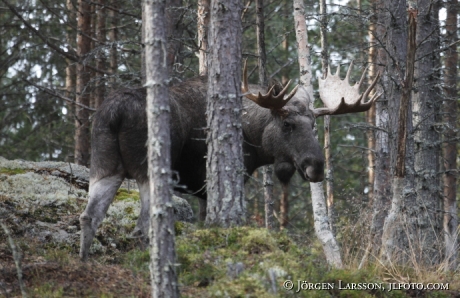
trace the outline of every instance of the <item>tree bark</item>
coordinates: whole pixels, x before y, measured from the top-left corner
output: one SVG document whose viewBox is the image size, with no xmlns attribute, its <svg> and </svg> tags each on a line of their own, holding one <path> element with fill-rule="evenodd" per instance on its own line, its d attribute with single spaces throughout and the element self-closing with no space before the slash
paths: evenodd
<svg viewBox="0 0 460 298">
<path fill-rule="evenodd" d="M 76 100 L 77 104 L 81 104 L 86 106 L 90 106 L 90 94 L 87 89 L 90 79 L 90 72 L 86 65 L 87 62 L 85 60 L 91 49 L 91 6 L 87 0 L 78 0 L 78 20 L 77 24 L 79 33 L 77 39 L 77 54 L 79 58 L 76 73 Z M 75 134 L 75 163 L 80 165 L 89 166 L 90 156 L 90 140 L 89 117 L 89 110 L 81 107 L 76 107 Z"/>
<path fill-rule="evenodd" d="M 148 161 L 149 165 L 148 172 L 150 192 L 150 228 L 149 232 L 150 248 L 150 266 L 152 290 L 152 297 L 179 297 L 176 270 L 176 258 L 174 238 L 174 211 L 172 205 L 170 138 L 170 112 L 168 90 L 168 69 L 165 60 L 167 56 L 166 43 L 165 14 L 166 0 L 146 0 L 144 4 L 145 14 L 143 19 L 145 31 L 146 74 L 147 102 L 148 136 Z"/>
<path fill-rule="evenodd" d="M 340 250 L 332 232 L 330 228 L 329 219 L 327 215 L 326 204 L 322 183 L 310 183 L 311 192 L 315 226 L 315 229 L 317 236 L 321 242 L 325 253 L 326 258 L 329 264 L 336 268 L 343 268 L 342 261 L 340 254 Z M 310 56 L 307 31 L 305 17 L 305 12 L 303 0 L 294 0 L 293 6 L 294 10 L 294 18 L 300 70 L 300 82 L 307 90 L 307 92 L 311 100 L 311 108 L 313 108 L 313 89 L 311 83 L 311 71 Z"/>
<path fill-rule="evenodd" d="M 181 61 L 178 61 L 179 56 L 179 52 L 182 45 L 181 41 L 178 39 L 182 36 L 183 28 L 181 24 L 182 14 L 178 9 L 178 8 L 182 7 L 182 0 L 167 0 L 166 17 L 166 23 L 168 46 L 168 53 L 167 60 L 168 68 L 172 71 L 175 63 Z"/>
<path fill-rule="evenodd" d="M 226 227 L 244 224 L 245 218 L 244 183 L 243 176 L 244 170 L 242 144 L 243 140 L 241 121 L 242 108 L 241 87 L 241 42 L 242 38 L 241 15 L 241 4 L 239 0 L 230 1 L 212 1 L 211 6 L 211 15 L 209 35 L 208 89 L 207 98 L 207 124 L 208 128 L 207 143 L 208 148 L 207 159 L 207 198 L 208 202 L 206 224 Z"/>
<path fill-rule="evenodd" d="M 111 43 L 109 55 L 109 61 L 110 72 L 111 76 L 110 81 L 113 85 L 116 81 L 115 76 L 117 72 L 118 68 L 118 58 L 116 42 L 118 41 L 118 13 L 114 10 L 109 10 L 110 24 L 110 28 L 108 32 L 108 38 Z M 113 0 L 111 4 L 115 8 L 117 8 L 117 1 Z"/>
<path fill-rule="evenodd" d="M 266 86 L 268 82 L 267 76 L 266 65 L 265 35 L 264 33 L 265 29 L 264 24 L 264 0 L 256 0 L 256 30 L 257 42 L 258 60 L 259 82 L 259 86 Z M 273 219 L 273 209 L 275 198 L 274 200 L 273 187 L 273 168 L 271 165 L 267 165 L 262 172 L 263 174 L 264 197 L 265 223 L 266 229 L 272 229 L 274 224 Z M 287 217 L 288 206 L 287 203 L 287 197 L 283 198 L 280 203 L 280 218 Z"/>
<path fill-rule="evenodd" d="M 325 168 L 326 190 L 326 195 L 327 209 L 329 220 L 330 228 L 334 234 L 334 206 L 333 183 L 333 169 L 331 149 L 330 132 L 330 116 L 325 114 L 324 119 L 324 138 L 325 160 Z M 328 22 L 326 4 L 326 0 L 320 0 L 320 28 L 321 50 L 322 74 L 323 79 L 327 76 L 328 66 L 328 53 L 327 30 Z"/>
<path fill-rule="evenodd" d="M 209 11 L 210 4 L 210 0 L 198 0 L 197 21 L 197 26 L 199 51 L 198 55 L 199 59 L 199 75 L 203 76 L 207 75 L 207 62 L 208 40 L 208 31 L 210 16 L 210 9 Z"/>
<path fill-rule="evenodd" d="M 439 109 L 442 101 L 439 95 L 440 76 L 439 37 L 438 5 L 429 0 L 417 0 L 419 15 L 417 25 L 417 40 L 419 44 L 416 52 L 415 75 L 416 80 L 412 103 L 414 130 L 415 157 L 414 161 L 415 179 L 415 190 L 417 198 L 417 203 L 411 206 L 416 222 L 414 229 L 416 229 L 415 239 L 422 252 L 422 262 L 427 265 L 438 264 L 441 259 L 442 246 L 441 225 L 440 203 L 442 199 L 440 195 L 442 191 L 440 187 L 440 159 L 441 154 L 440 141 L 440 135 L 438 131 L 439 115 Z"/>
<path fill-rule="evenodd" d="M 106 42 L 106 17 L 105 0 L 98 0 L 98 5 L 96 8 L 96 15 L 97 19 L 96 26 L 96 36 L 97 42 L 96 47 L 96 67 L 101 70 L 106 71 L 106 58 L 105 54 L 104 49 Z M 102 103 L 105 97 L 105 77 L 103 73 L 96 73 L 96 78 L 94 96 L 94 104 L 93 108 L 98 108 Z"/>
<path fill-rule="evenodd" d="M 458 58 L 457 45 L 452 45 L 458 41 L 457 28 L 458 0 L 448 0 L 447 5 L 446 34 L 445 36 L 447 44 L 452 44 L 445 53 L 445 60 L 444 89 L 445 97 L 443 113 L 444 117 L 443 121 L 445 129 L 444 133 L 443 156 L 444 165 L 443 190 L 444 200 L 443 198 L 444 212 L 443 224 L 445 247 L 445 252 L 447 264 L 446 269 L 453 270 L 457 267 L 458 245 L 458 235 L 457 233 L 458 221 L 456 195 L 457 181 L 457 127 L 458 99 L 457 80 L 458 72 L 457 68 L 458 62 Z"/>
</svg>

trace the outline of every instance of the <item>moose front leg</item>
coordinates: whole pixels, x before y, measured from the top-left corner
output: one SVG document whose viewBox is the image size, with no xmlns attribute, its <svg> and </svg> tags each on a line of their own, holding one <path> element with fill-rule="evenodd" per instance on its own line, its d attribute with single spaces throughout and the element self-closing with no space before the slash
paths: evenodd
<svg viewBox="0 0 460 298">
<path fill-rule="evenodd" d="M 81 235 L 80 240 L 80 259 L 83 261 L 87 261 L 89 250 L 98 227 L 104 218 L 109 206 L 113 200 L 116 193 L 124 178 L 123 174 L 118 174 L 113 176 L 103 178 L 99 180 L 92 178 L 90 182 L 89 193 L 89 200 L 84 212 L 80 216 Z"/>
</svg>

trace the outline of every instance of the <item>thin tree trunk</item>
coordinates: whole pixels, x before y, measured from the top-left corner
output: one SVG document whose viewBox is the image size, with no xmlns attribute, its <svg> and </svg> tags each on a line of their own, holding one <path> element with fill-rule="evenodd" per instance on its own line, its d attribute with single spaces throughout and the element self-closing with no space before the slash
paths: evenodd
<svg viewBox="0 0 460 298">
<path fill-rule="evenodd" d="M 96 47 L 97 54 L 96 55 L 96 65 L 97 69 L 104 71 L 106 70 L 106 59 L 104 49 L 106 41 L 106 17 L 105 0 L 98 0 L 98 4 L 99 4 L 96 8 L 96 15 L 97 19 L 96 26 L 96 38 L 97 42 Z M 93 108 L 98 108 L 102 103 L 104 99 L 105 95 L 105 78 L 103 73 L 97 72 L 96 76 L 94 96 L 94 104 Z"/>
<path fill-rule="evenodd" d="M 207 154 L 207 196 L 208 201 L 206 221 L 207 225 L 217 225 L 225 227 L 244 224 L 245 218 L 244 183 L 243 174 L 244 170 L 242 144 L 243 140 L 241 121 L 242 108 L 241 87 L 241 42 L 242 38 L 241 15 L 242 4 L 239 0 L 213 1 L 211 5 L 211 15 L 209 35 L 209 47 L 207 109 L 207 125 L 208 129 L 207 142 L 208 147 Z"/>
<path fill-rule="evenodd" d="M 181 24 L 182 12 L 177 9 L 182 7 L 182 0 L 167 0 L 166 17 L 166 24 L 168 44 L 168 52 L 167 61 L 168 67 L 172 72 L 175 62 L 182 62 L 178 60 L 180 58 L 178 54 L 179 54 L 182 44 L 179 39 L 182 34 L 183 28 Z"/>
<path fill-rule="evenodd" d="M 109 64 L 111 77 L 110 81 L 113 85 L 116 81 L 115 75 L 117 74 L 118 64 L 118 59 L 116 42 L 118 41 L 118 16 L 116 10 L 109 10 L 110 23 L 110 27 L 108 31 L 108 37 L 111 44 L 110 48 L 109 57 Z M 117 9 L 117 1 L 112 1 L 111 5 Z"/>
<path fill-rule="evenodd" d="M 375 139 L 374 128 L 376 124 L 375 117 L 376 119 L 376 105 L 372 105 L 366 113 L 366 121 L 369 127 L 366 132 L 367 140 L 367 145 L 368 149 L 367 153 L 368 165 L 368 198 L 372 203 L 374 185 L 375 173 L 374 169 L 375 167 L 374 159 L 375 145 Z M 369 28 L 369 53 L 368 57 L 369 69 L 369 84 L 373 81 L 377 74 L 377 41 L 375 36 L 377 19 L 376 16 L 376 0 L 371 1 L 373 13 L 371 22 Z M 374 89 L 374 93 L 376 92 Z"/>
<path fill-rule="evenodd" d="M 330 228 L 334 233 L 334 207 L 333 184 L 333 169 L 331 152 L 330 131 L 330 116 L 325 114 L 324 119 L 324 138 L 325 158 L 325 162 L 326 194 L 327 209 L 328 213 Z M 328 22 L 326 4 L 326 0 L 320 0 L 320 27 L 321 49 L 322 75 L 322 79 L 326 78 L 329 64 L 328 63 L 328 53 L 327 30 Z"/>
<path fill-rule="evenodd" d="M 91 39 L 88 37 L 91 36 L 91 5 L 85 0 L 79 0 L 78 13 L 78 30 L 82 33 L 77 36 L 77 52 L 79 59 L 79 63 L 77 64 L 76 93 L 76 100 L 77 104 L 81 104 L 86 106 L 90 106 L 90 94 L 87 89 L 90 79 L 90 72 L 86 65 L 87 61 L 85 60 L 91 49 Z M 88 166 L 90 159 L 90 141 L 89 118 L 89 110 L 80 107 L 76 107 L 75 134 L 75 162 L 80 165 Z"/>
<path fill-rule="evenodd" d="M 148 160 L 149 166 L 148 171 L 150 194 L 150 213 L 151 217 L 149 234 L 150 246 L 150 266 L 152 290 L 152 297 L 179 297 L 176 269 L 176 258 L 174 236 L 174 211 L 172 205 L 170 139 L 170 115 L 168 89 L 168 70 L 164 60 L 167 56 L 166 45 L 165 12 L 166 0 L 146 0 L 144 4 L 145 13 L 143 18 L 145 32 L 146 74 L 148 131 Z"/>
<path fill-rule="evenodd" d="M 66 59 L 66 79 L 65 81 L 66 97 L 70 98 L 74 98 L 75 94 L 76 74 L 76 66 L 74 62 L 67 58 Z M 75 40 L 76 36 L 72 26 L 75 26 L 76 18 L 75 8 L 71 0 L 67 0 L 66 4 L 67 10 L 68 21 L 70 25 L 66 27 L 66 38 L 68 46 L 75 49 Z M 69 120 L 74 118 L 75 109 L 73 103 L 66 102 L 66 106 L 68 110 L 67 115 Z"/>
<path fill-rule="evenodd" d="M 256 0 L 256 29 L 257 43 L 258 59 L 259 81 L 259 86 L 266 86 L 268 82 L 266 68 L 266 59 L 264 27 L 264 4 L 263 0 Z M 273 184 L 273 167 L 269 165 L 264 168 L 263 173 L 264 188 L 265 222 L 266 228 L 269 229 L 273 228 L 273 207 L 274 203 Z M 287 205 L 283 206 L 284 200 L 281 200 L 280 217 L 287 216 L 287 214 L 283 214 L 283 211 L 287 213 Z"/>
<path fill-rule="evenodd" d="M 268 229 L 272 229 L 274 226 L 274 204 L 275 202 L 273 192 L 273 185 L 274 187 L 273 178 L 273 168 L 271 165 L 263 167 L 263 177 L 264 195 L 264 199 L 265 221 L 265 227 Z"/>
<path fill-rule="evenodd" d="M 458 245 L 458 221 L 456 195 L 457 181 L 457 120 L 458 106 L 457 102 L 458 98 L 457 81 L 458 72 L 457 68 L 458 62 L 458 58 L 457 45 L 452 45 L 447 50 L 445 56 L 445 61 L 444 90 L 446 98 L 444 103 L 443 120 L 445 126 L 443 152 L 444 170 L 444 180 L 443 193 L 444 213 L 443 224 L 445 247 L 445 252 L 447 264 L 446 269 L 453 270 L 457 267 Z M 452 44 L 458 41 L 457 28 L 458 0 L 447 0 L 446 39 L 446 44 Z"/>
<path fill-rule="evenodd" d="M 329 264 L 336 268 L 343 268 L 339 247 L 330 228 L 329 219 L 327 215 L 326 204 L 322 183 L 310 183 L 311 192 L 316 234 L 322 244 L 326 258 Z M 307 90 L 307 92 L 311 100 L 311 108 L 313 108 L 313 89 L 311 83 L 311 69 L 307 30 L 306 26 L 304 5 L 303 0 L 294 0 L 293 6 L 294 10 L 294 18 L 296 35 L 298 50 L 298 57 L 301 77 L 300 82 Z"/>
<path fill-rule="evenodd" d="M 210 12 L 209 8 L 210 4 L 210 0 L 198 0 L 197 20 L 198 44 L 200 47 L 198 55 L 199 59 L 199 75 L 203 76 L 207 75 L 207 62 L 208 40 L 208 31 L 210 16 Z"/>
</svg>

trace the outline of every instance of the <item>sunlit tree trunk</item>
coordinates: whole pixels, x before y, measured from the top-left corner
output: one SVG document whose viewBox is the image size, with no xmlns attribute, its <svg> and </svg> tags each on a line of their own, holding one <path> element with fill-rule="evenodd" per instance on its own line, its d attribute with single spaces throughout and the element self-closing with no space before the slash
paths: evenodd
<svg viewBox="0 0 460 298">
<path fill-rule="evenodd" d="M 76 102 L 83 105 L 88 106 L 90 105 L 90 95 L 87 89 L 90 79 L 90 72 L 86 65 L 85 59 L 91 49 L 91 6 L 87 0 L 78 0 L 78 11 L 77 15 L 78 21 L 78 28 L 79 32 L 77 39 L 77 52 L 79 59 L 76 72 Z M 76 164 L 88 166 L 90 158 L 90 140 L 89 117 L 89 110 L 76 106 L 75 135 L 75 151 L 74 156 Z"/>
<path fill-rule="evenodd" d="M 198 55 L 199 59 L 199 75 L 203 76 L 207 75 L 207 62 L 208 40 L 208 31 L 210 15 L 210 11 L 209 8 L 210 4 L 210 0 L 198 0 L 197 20 L 198 44 L 200 48 Z"/>
<path fill-rule="evenodd" d="M 245 220 L 244 183 L 243 176 L 244 170 L 242 144 L 243 140 L 241 120 L 242 109 L 241 86 L 241 43 L 242 37 L 241 14 L 242 6 L 240 0 L 222 1 L 211 1 L 211 16 L 208 40 L 209 44 L 208 67 L 207 120 L 208 133 L 207 138 L 207 214 L 206 221 L 207 225 L 217 225 L 225 227 L 244 224 Z"/>
<path fill-rule="evenodd" d="M 170 115 L 168 91 L 168 69 L 164 61 L 167 55 L 166 45 L 165 10 L 166 0 L 145 0 L 144 7 L 144 39 L 146 58 L 146 81 L 145 86 L 147 90 L 148 148 L 148 172 L 150 192 L 150 227 L 149 231 L 150 253 L 150 267 L 152 291 L 152 297 L 179 297 L 176 270 L 176 258 L 174 238 L 174 212 L 172 204 L 170 140 Z"/>
<path fill-rule="evenodd" d="M 322 183 L 310 183 L 311 192 L 316 234 L 321 242 L 325 253 L 328 263 L 337 268 L 342 268 L 342 261 L 339 248 L 335 238 L 330 228 L 329 221 L 327 214 L 326 205 Z M 313 89 L 311 83 L 311 71 L 310 56 L 307 31 L 305 19 L 305 12 L 303 0 L 294 0 L 293 6 L 294 10 L 294 18 L 299 61 L 300 71 L 300 82 L 307 90 L 307 92 L 311 100 L 311 108 L 313 108 Z"/>
</svg>

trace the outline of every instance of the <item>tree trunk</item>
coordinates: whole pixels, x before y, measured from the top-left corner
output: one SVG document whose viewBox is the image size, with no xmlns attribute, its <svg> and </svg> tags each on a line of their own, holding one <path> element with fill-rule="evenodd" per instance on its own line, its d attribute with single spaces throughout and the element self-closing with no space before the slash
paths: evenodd
<svg viewBox="0 0 460 298">
<path fill-rule="evenodd" d="M 76 76 L 76 66 L 72 60 L 66 58 L 66 79 L 65 81 L 66 97 L 70 98 L 74 98 L 75 94 Z M 70 25 L 66 27 L 66 38 L 67 43 L 70 48 L 75 48 L 75 40 L 76 36 L 72 26 L 75 26 L 76 18 L 75 8 L 71 0 L 67 0 L 66 4 L 67 8 L 67 15 Z M 74 119 L 75 109 L 73 103 L 66 102 L 66 106 L 68 110 L 67 115 L 70 122 Z"/>
<path fill-rule="evenodd" d="M 257 43 L 258 59 L 259 81 L 259 85 L 264 86 L 268 83 L 266 67 L 266 58 L 264 26 L 264 0 L 256 0 L 256 29 Z M 267 165 L 262 172 L 263 176 L 265 216 L 265 225 L 267 229 L 273 228 L 273 206 L 275 201 L 273 191 L 273 168 L 271 165 Z M 280 202 L 282 207 L 280 211 L 280 217 L 286 216 L 283 211 L 287 212 L 288 208 L 287 203 L 287 198 L 286 198 Z"/>
<path fill-rule="evenodd" d="M 310 183 L 311 192 L 316 234 L 321 242 L 328 262 L 330 264 L 336 268 L 341 268 L 343 267 L 339 248 L 329 225 L 329 219 L 327 215 L 326 204 L 322 183 Z M 296 35 L 300 70 L 301 77 L 299 82 L 306 88 L 311 101 L 311 108 L 313 108 L 313 89 L 311 83 L 311 69 L 307 30 L 306 26 L 304 5 L 303 0 L 294 0 L 293 6 L 294 10 L 294 18 Z"/>
<path fill-rule="evenodd" d="M 441 206 L 439 167 L 441 154 L 440 141 L 440 136 L 438 132 L 439 114 L 439 108 L 441 104 L 440 91 L 438 87 L 440 85 L 439 38 L 438 6 L 429 0 L 419 0 L 417 3 L 419 12 L 417 26 L 417 40 L 419 44 L 416 52 L 415 76 L 416 80 L 412 103 L 414 130 L 415 156 L 414 164 L 415 176 L 415 190 L 417 198 L 417 203 L 411 206 L 414 216 L 416 233 L 415 237 L 416 245 L 420 247 L 423 263 L 430 265 L 439 263 L 441 258 L 442 244 L 440 212 Z"/>
<path fill-rule="evenodd" d="M 91 5 L 85 0 L 78 0 L 78 29 L 80 33 L 77 38 L 77 52 L 79 59 L 79 63 L 77 64 L 76 83 L 76 100 L 77 104 L 81 104 L 86 106 L 90 106 L 90 94 L 87 89 L 90 79 L 90 72 L 86 65 L 85 59 L 91 48 Z M 75 163 L 80 165 L 89 166 L 90 156 L 90 140 L 89 117 L 89 110 L 77 106 L 76 109 L 75 132 Z"/>
<path fill-rule="evenodd" d="M 200 48 L 198 53 L 199 61 L 199 75 L 203 76 L 207 75 L 207 62 L 208 40 L 208 29 L 210 17 L 210 12 L 209 8 L 210 4 L 210 0 L 198 0 L 197 20 L 198 44 Z"/>
<path fill-rule="evenodd" d="M 386 69 L 380 69 L 386 73 L 382 78 L 383 94 L 376 104 L 376 125 L 377 129 L 375 135 L 376 139 L 375 156 L 375 172 L 373 202 L 373 210 L 371 228 L 371 240 L 372 246 L 371 251 L 373 255 L 378 255 L 381 243 L 384 222 L 391 204 L 391 178 L 393 157 L 395 154 L 395 146 L 394 142 L 398 120 L 395 116 L 399 108 L 400 91 L 395 82 L 399 82 L 402 76 L 400 73 L 399 65 L 404 65 L 407 49 L 407 35 L 405 23 L 406 23 L 405 3 L 397 0 L 391 1 L 376 0 L 375 4 L 377 16 L 376 30 L 374 35 L 380 45 L 377 55 L 378 65 L 384 65 Z M 390 7 L 397 7 L 392 19 L 388 13 Z"/>
<path fill-rule="evenodd" d="M 162 0 L 146 0 L 144 4 L 145 11 L 143 20 L 145 32 L 146 74 L 148 131 L 148 172 L 150 192 L 150 228 L 149 232 L 150 248 L 150 266 L 152 290 L 152 297 L 179 297 L 176 270 L 176 258 L 174 238 L 174 211 L 172 205 L 170 139 L 170 114 L 168 90 L 168 70 L 164 60 L 167 56 L 166 45 L 165 13 L 166 1 Z"/>
<path fill-rule="evenodd" d="M 409 106 L 414 78 L 414 70 L 416 47 L 416 28 L 417 10 L 409 6 L 408 12 L 409 18 L 406 66 L 406 70 L 402 84 L 402 90 L 398 115 L 397 151 L 393 182 L 392 205 L 390 212 L 385 220 L 382 237 L 382 253 L 386 261 L 397 262 L 408 262 L 410 255 L 405 254 L 405 249 L 409 243 L 406 240 L 411 231 L 405 229 L 410 228 L 406 223 L 404 216 L 405 208 L 407 208 L 405 201 L 408 197 L 412 197 L 409 189 L 405 188 L 406 180 L 406 155 L 407 125 L 409 117 Z"/>
<path fill-rule="evenodd" d="M 242 108 L 241 87 L 241 42 L 242 38 L 241 15 L 241 4 L 239 0 L 230 1 L 212 1 L 211 6 L 211 17 L 208 43 L 210 48 L 208 65 L 207 122 L 208 131 L 207 140 L 207 196 L 208 201 L 206 221 L 207 225 L 217 225 L 225 227 L 244 224 L 245 218 L 244 183 L 243 176 L 244 170 L 242 144 L 243 140 L 241 121 Z"/>
<path fill-rule="evenodd" d="M 182 7 L 182 0 L 167 0 L 166 17 L 166 34 L 168 42 L 168 54 L 167 59 L 168 69 L 172 71 L 175 63 L 181 61 L 176 61 L 179 57 L 179 52 L 182 45 L 181 41 L 179 40 L 183 32 L 183 28 L 181 24 L 182 14 L 178 9 L 178 8 Z"/>
<path fill-rule="evenodd" d="M 443 121 L 445 129 L 444 134 L 443 156 L 444 166 L 444 185 L 443 192 L 444 214 L 443 223 L 445 247 L 445 252 L 447 264 L 446 269 L 454 270 L 457 266 L 458 244 L 458 235 L 457 233 L 458 221 L 456 195 L 457 181 L 457 120 L 458 106 L 457 102 L 458 98 L 457 83 L 458 69 L 457 71 L 458 59 L 457 45 L 453 45 L 453 43 L 458 41 L 457 28 L 458 0 L 449 0 L 447 4 L 446 35 L 446 44 L 452 44 L 445 53 L 445 62 L 444 89 L 445 97 L 443 113 L 444 117 Z"/>
<path fill-rule="evenodd" d="M 97 69 L 105 71 L 106 67 L 106 59 L 104 49 L 106 42 L 106 17 L 105 0 L 98 0 L 98 5 L 96 8 L 96 14 L 97 18 L 96 27 L 96 38 L 97 42 L 96 47 L 98 47 L 96 50 L 96 67 Z M 104 99 L 105 95 L 105 79 L 104 74 L 100 73 L 96 73 L 95 87 L 94 96 L 94 104 L 93 108 L 98 108 L 102 103 Z"/>
<path fill-rule="evenodd" d="M 113 85 L 116 81 L 115 76 L 118 69 L 118 59 L 116 43 L 118 40 L 118 13 L 114 10 L 109 10 L 110 24 L 110 28 L 108 32 L 108 38 L 111 43 L 110 50 L 109 54 L 110 56 L 109 60 L 111 77 L 110 81 Z M 117 8 L 117 1 L 112 1 L 111 4 L 112 7 Z"/>
<path fill-rule="evenodd" d="M 329 220 L 330 228 L 334 233 L 334 207 L 333 184 L 333 169 L 331 149 L 330 132 L 330 116 L 325 114 L 324 119 L 324 138 L 325 160 L 325 168 L 326 190 L 326 197 L 327 209 Z M 322 78 L 326 79 L 329 64 L 328 63 L 328 53 L 327 30 L 328 22 L 326 4 L 326 0 L 320 0 L 320 25 L 321 51 L 322 73 Z"/>
</svg>

